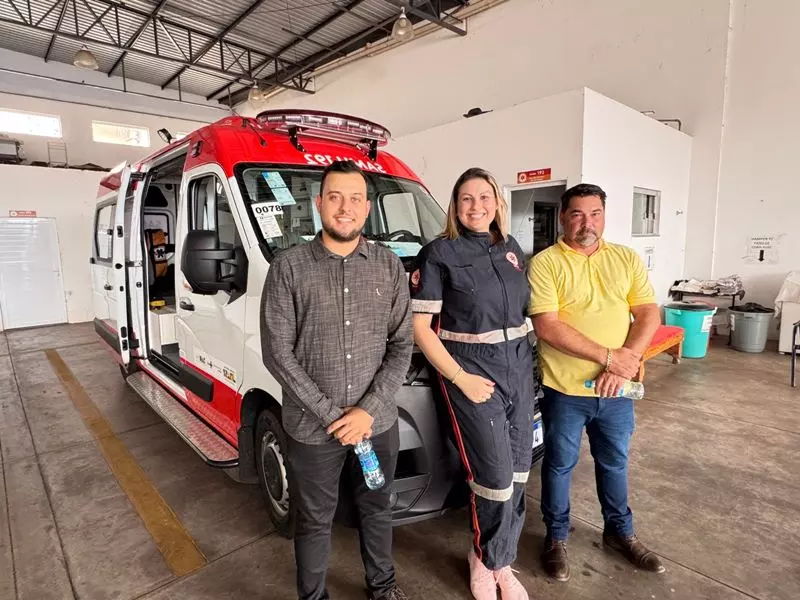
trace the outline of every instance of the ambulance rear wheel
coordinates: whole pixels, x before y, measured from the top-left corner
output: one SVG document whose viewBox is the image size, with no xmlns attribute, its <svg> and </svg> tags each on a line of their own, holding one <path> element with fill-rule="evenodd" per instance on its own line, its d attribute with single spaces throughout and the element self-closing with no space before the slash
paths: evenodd
<svg viewBox="0 0 800 600">
<path fill-rule="evenodd" d="M 264 494 L 270 519 L 278 533 L 290 540 L 294 534 L 294 521 L 290 506 L 289 489 L 286 458 L 288 445 L 286 436 L 278 416 L 270 410 L 264 410 L 259 415 L 256 428 L 256 462 L 260 486 Z"/>
</svg>

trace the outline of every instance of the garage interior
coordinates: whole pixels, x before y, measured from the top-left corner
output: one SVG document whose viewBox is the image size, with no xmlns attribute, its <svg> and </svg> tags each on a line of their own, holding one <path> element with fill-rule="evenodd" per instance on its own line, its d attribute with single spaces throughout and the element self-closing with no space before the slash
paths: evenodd
<svg viewBox="0 0 800 600">
<path fill-rule="evenodd" d="M 530 257 L 554 242 L 558 235 L 558 199 L 566 188 L 581 182 L 597 183 L 608 192 L 606 239 L 634 248 L 645 262 L 660 305 L 689 300 L 714 304 L 708 347 L 696 358 L 658 354 L 646 362 L 645 397 L 636 404 L 636 428 L 630 456 L 630 499 L 639 536 L 667 565 L 663 576 L 640 572 L 601 546 L 602 525 L 591 456 L 586 442 L 572 484 L 571 581 L 549 581 L 538 560 L 545 533 L 540 510 L 540 462 L 533 467 L 527 489 L 528 517 L 514 568 L 532 598 L 728 600 L 794 600 L 800 597 L 800 392 L 790 384 L 793 324 L 800 321 L 800 269 L 795 248 L 800 217 L 795 181 L 800 123 L 797 116 L 800 5 L 793 0 L 657 0 L 645 6 L 635 0 L 411 0 L 230 0 L 225 3 L 175 0 L 0 0 L 0 600 L 296 598 L 292 544 L 271 526 L 260 485 L 244 484 L 205 463 L 124 380 L 108 346 L 96 333 L 92 248 L 97 239 L 97 189 L 102 178 L 219 119 L 300 108 L 361 117 L 389 128 L 393 136 L 386 150 L 406 162 L 445 209 L 455 180 L 467 167 L 483 166 L 495 174 L 510 205 L 510 231 Z M 470 543 L 467 511 L 456 507 L 443 515 L 394 528 L 394 554 L 400 583 L 411 598 L 470 599 L 466 558 Z M 328 583 L 333 598 L 364 598 L 363 573 L 355 530 L 336 524 Z M 764 350 L 741 351 L 731 306 L 748 302 L 780 312 L 764 323 Z M 168 208 L 182 181 L 179 164 L 157 183 Z M 153 208 L 151 226 L 174 233 L 178 226 Z M 174 311 L 176 291 L 168 286 L 160 295 Z"/>
</svg>

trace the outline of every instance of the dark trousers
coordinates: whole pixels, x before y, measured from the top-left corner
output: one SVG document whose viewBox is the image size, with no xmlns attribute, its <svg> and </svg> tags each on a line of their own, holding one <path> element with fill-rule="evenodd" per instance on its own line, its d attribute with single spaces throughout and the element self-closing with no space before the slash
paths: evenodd
<svg viewBox="0 0 800 600">
<path fill-rule="evenodd" d="M 358 529 L 362 560 L 365 568 L 367 588 L 378 596 L 395 585 L 395 572 L 392 557 L 392 519 L 390 507 L 390 493 L 399 450 L 398 425 L 396 421 L 391 429 L 372 438 L 372 443 L 385 477 L 386 484 L 378 490 L 369 490 L 366 486 L 358 459 L 351 446 L 344 447 L 336 440 L 320 445 L 303 444 L 289 437 L 288 460 L 291 506 L 296 519 L 294 545 L 297 570 L 297 585 L 299 600 L 326 600 L 330 598 L 325 583 L 330 554 L 332 525 L 338 502 L 339 481 L 344 469 L 349 474 L 354 486 L 353 495 L 358 514 Z"/>
<path fill-rule="evenodd" d="M 545 451 L 542 467 L 542 512 L 548 535 L 557 540 L 567 540 L 569 530 L 571 473 L 578 463 L 582 433 L 586 429 L 595 466 L 597 494 L 601 507 L 606 533 L 627 536 L 634 534 L 632 511 L 628 505 L 628 483 L 627 474 L 629 445 L 634 429 L 634 402 L 625 398 L 599 398 L 570 396 L 546 387 L 540 404 L 543 420 Z"/>
<path fill-rule="evenodd" d="M 448 343 L 446 347 L 464 370 L 495 382 L 495 392 L 489 401 L 478 404 L 471 402 L 453 383 L 442 381 L 454 428 L 456 440 L 467 473 L 472 494 L 471 515 L 475 552 L 488 569 L 498 570 L 515 562 L 518 543 L 525 521 L 525 488 L 532 461 L 534 386 L 533 355 L 529 342 L 524 338 L 518 341 L 490 345 L 482 344 Z"/>
</svg>

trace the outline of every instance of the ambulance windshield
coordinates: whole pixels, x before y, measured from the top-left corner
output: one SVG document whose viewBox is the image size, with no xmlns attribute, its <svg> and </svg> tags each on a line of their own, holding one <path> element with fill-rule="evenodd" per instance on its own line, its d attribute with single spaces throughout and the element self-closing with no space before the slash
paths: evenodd
<svg viewBox="0 0 800 600">
<path fill-rule="evenodd" d="M 255 230 L 273 253 L 312 240 L 321 227 L 321 222 L 314 201 L 319 193 L 322 176 L 321 168 L 249 166 L 238 171 L 237 176 Z M 422 186 L 414 182 L 384 174 L 366 173 L 368 184 L 368 197 L 373 203 L 363 234 L 368 240 L 385 245 L 402 258 L 413 258 L 423 246 L 441 233 L 444 227 L 445 213 Z"/>
</svg>

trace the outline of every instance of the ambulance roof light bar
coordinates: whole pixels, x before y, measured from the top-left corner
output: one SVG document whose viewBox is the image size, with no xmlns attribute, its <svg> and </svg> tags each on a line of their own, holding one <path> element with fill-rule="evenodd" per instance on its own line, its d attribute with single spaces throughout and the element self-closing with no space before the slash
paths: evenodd
<svg viewBox="0 0 800 600">
<path fill-rule="evenodd" d="M 323 139 L 333 140 L 357 146 L 367 146 L 373 151 L 379 146 L 384 146 L 388 143 L 391 134 L 386 128 L 366 120 L 350 116 L 320 111 L 292 110 L 276 110 L 261 112 L 257 117 L 258 122 L 264 129 L 293 136 L 299 135 Z"/>
</svg>

